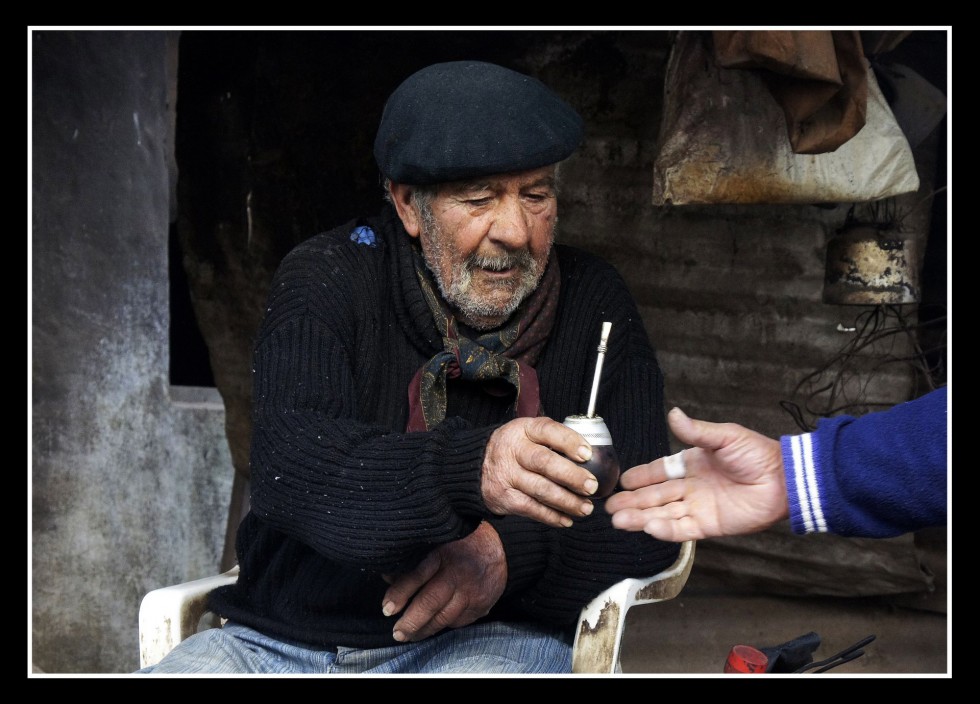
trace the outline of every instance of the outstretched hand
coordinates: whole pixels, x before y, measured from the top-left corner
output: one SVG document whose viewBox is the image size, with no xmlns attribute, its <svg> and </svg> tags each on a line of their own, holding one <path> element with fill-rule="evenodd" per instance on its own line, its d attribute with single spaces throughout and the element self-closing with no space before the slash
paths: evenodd
<svg viewBox="0 0 980 704">
<path fill-rule="evenodd" d="M 733 423 L 714 423 L 691 419 L 677 407 L 668 413 L 668 422 L 677 440 L 692 447 L 683 451 L 684 477 L 669 479 L 664 457 L 628 470 L 620 477 L 620 485 L 624 490 L 613 495 L 604 503 L 615 527 L 630 531 L 643 531 L 660 539 L 677 542 L 722 536 L 741 535 L 760 531 L 789 516 L 780 442 Z"/>
<path fill-rule="evenodd" d="M 521 515 L 555 527 L 570 527 L 574 519 L 590 515 L 594 505 L 586 497 L 594 493 L 598 486 L 594 475 L 574 462 L 590 460 L 592 448 L 578 432 L 549 417 L 517 418 L 498 428 L 490 437 L 485 454 L 481 482 L 484 504 L 495 515 Z"/>
</svg>

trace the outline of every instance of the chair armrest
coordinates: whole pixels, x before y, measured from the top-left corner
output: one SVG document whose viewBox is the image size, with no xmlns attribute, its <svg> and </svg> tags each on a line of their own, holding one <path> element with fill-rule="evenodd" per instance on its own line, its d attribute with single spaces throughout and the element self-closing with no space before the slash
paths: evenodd
<svg viewBox="0 0 980 704">
<path fill-rule="evenodd" d="M 625 579 L 613 585 L 595 597 L 581 610 L 573 647 L 573 673 L 613 673 L 619 670 L 620 653 L 626 614 L 632 606 L 659 602 L 676 597 L 687 581 L 693 564 L 695 541 L 683 542 L 675 563 L 664 571 L 650 577 Z M 180 642 L 196 632 L 202 617 L 207 612 L 207 596 L 214 589 L 237 581 L 239 569 L 237 565 L 223 574 L 154 590 L 146 594 L 141 603 L 139 615 L 140 668 L 156 664 Z"/>
<path fill-rule="evenodd" d="M 677 558 L 672 566 L 652 577 L 625 579 L 613 585 L 595 597 L 581 611 L 573 645 L 573 673 L 613 673 L 619 671 L 620 655 L 626 613 L 633 606 L 658 602 L 672 599 L 680 593 L 686 583 L 693 565 L 695 541 L 683 542 Z"/>
<path fill-rule="evenodd" d="M 140 668 L 156 664 L 180 642 L 197 631 L 200 620 L 207 610 L 207 596 L 215 588 L 234 583 L 237 579 L 239 569 L 237 565 L 230 570 L 222 574 L 153 590 L 146 594 L 141 602 L 139 614 Z"/>
</svg>

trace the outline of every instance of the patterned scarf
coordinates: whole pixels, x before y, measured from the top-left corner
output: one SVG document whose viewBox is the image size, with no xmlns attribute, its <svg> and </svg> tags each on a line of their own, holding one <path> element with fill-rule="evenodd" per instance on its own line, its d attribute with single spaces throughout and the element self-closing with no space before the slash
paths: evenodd
<svg viewBox="0 0 980 704">
<path fill-rule="evenodd" d="M 504 328 L 478 335 L 474 340 L 461 335 L 456 320 L 440 296 L 418 249 L 413 246 L 416 273 L 421 289 L 443 341 L 443 348 L 418 370 L 409 386 L 409 418 L 406 430 L 410 432 L 431 429 L 445 418 L 447 406 L 447 380 L 451 378 L 485 382 L 483 389 L 494 396 L 509 393 L 511 389 L 499 390 L 502 381 L 518 393 L 512 411 L 516 417 L 542 415 L 537 375 L 533 367 L 536 363 L 553 326 L 557 305 L 560 279 L 557 259 L 553 251 L 539 286 L 520 306 Z"/>
</svg>

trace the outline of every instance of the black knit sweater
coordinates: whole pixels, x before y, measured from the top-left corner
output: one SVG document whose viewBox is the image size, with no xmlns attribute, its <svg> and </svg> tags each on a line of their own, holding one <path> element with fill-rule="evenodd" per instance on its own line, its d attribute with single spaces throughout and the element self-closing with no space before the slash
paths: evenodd
<svg viewBox="0 0 980 704">
<path fill-rule="evenodd" d="M 435 546 L 465 537 L 485 518 L 497 529 L 507 557 L 507 590 L 484 620 L 532 620 L 562 627 L 570 637 L 579 610 L 597 593 L 624 577 L 654 574 L 674 561 L 678 545 L 614 529 L 599 500 L 592 515 L 563 530 L 523 518 L 491 515 L 482 501 L 479 478 L 489 435 L 509 419 L 510 398 L 490 395 L 463 381 L 450 381 L 447 419 L 429 432 L 406 433 L 409 382 L 420 366 L 441 348 L 441 341 L 415 277 L 410 247 L 415 246 L 388 205 L 379 217 L 347 224 L 302 243 L 284 259 L 272 283 L 266 316 L 257 336 L 254 359 L 254 424 L 251 452 L 251 509 L 238 530 L 239 580 L 212 594 L 211 607 L 219 614 L 279 638 L 319 647 L 375 647 L 393 645 L 392 628 L 399 615 L 385 618 L 380 607 L 387 584 L 381 577 L 413 566 Z M 602 322 L 613 322 L 596 408 L 610 429 L 623 469 L 660 457 L 668 451 L 661 373 L 635 305 L 621 277 L 610 265 L 583 251 L 557 244 L 561 275 L 560 298 L 554 330 L 536 366 L 543 408 L 555 420 L 587 410 Z M 366 224 L 377 234 L 374 243 L 357 242 L 351 232 Z"/>
</svg>

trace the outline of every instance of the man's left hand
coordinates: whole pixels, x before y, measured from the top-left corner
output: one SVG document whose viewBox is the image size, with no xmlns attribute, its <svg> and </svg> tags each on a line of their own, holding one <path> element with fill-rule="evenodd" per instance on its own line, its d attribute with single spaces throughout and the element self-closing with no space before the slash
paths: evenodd
<svg viewBox="0 0 980 704">
<path fill-rule="evenodd" d="M 405 642 L 422 640 L 446 628 L 456 628 L 464 626 L 487 614 L 503 593 L 507 579 L 507 567 L 503 546 L 495 529 L 484 520 L 475 531 L 465 538 L 438 547 L 422 560 L 415 569 L 389 580 L 391 585 L 383 598 L 383 610 L 386 616 L 406 610 L 394 626 L 393 637 L 398 641 Z"/>
</svg>

